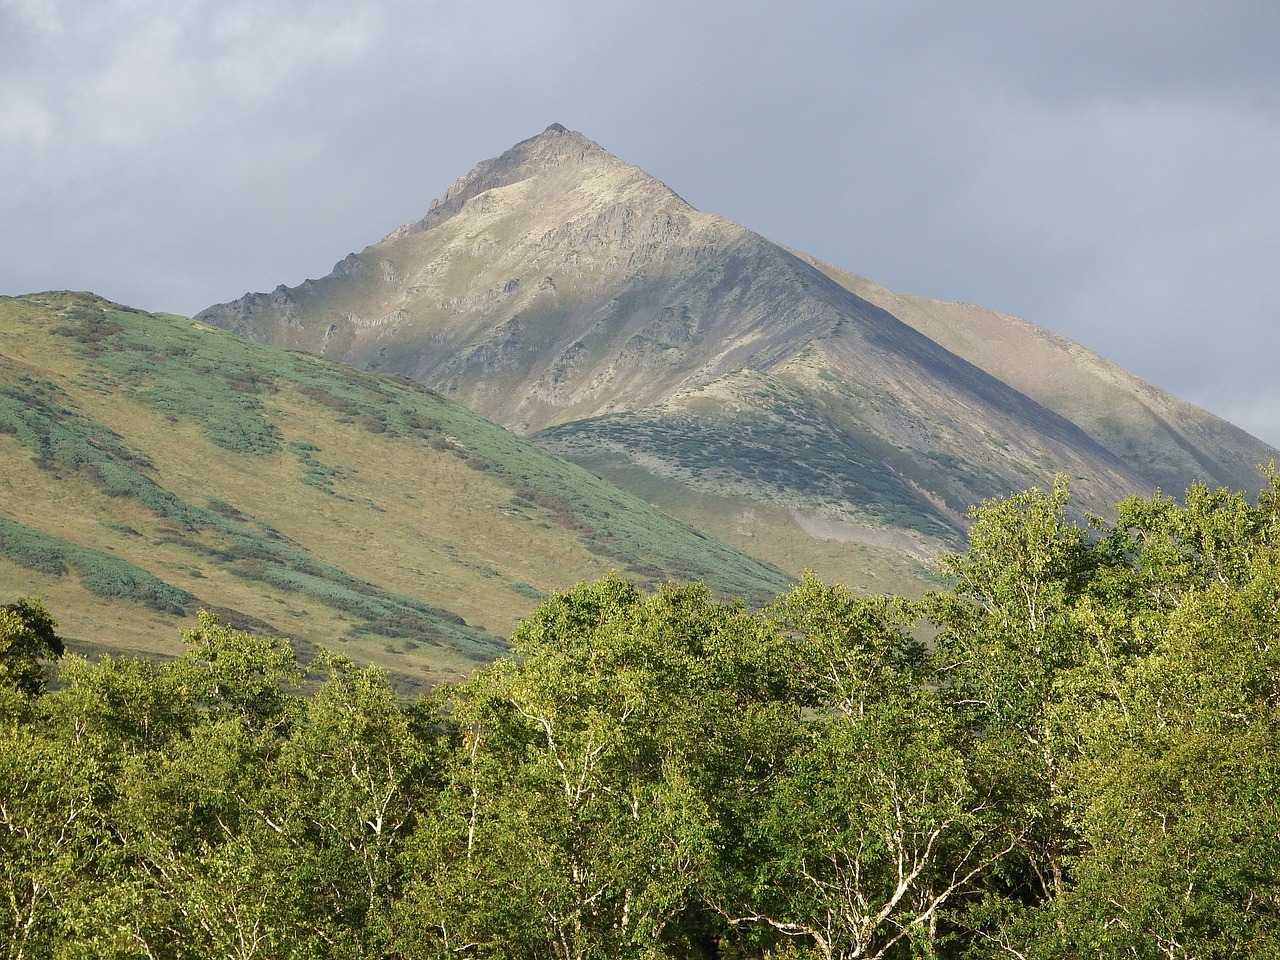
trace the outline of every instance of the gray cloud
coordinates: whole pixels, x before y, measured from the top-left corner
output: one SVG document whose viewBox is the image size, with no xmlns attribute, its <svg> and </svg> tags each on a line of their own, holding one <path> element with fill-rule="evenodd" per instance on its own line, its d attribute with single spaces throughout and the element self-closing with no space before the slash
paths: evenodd
<svg viewBox="0 0 1280 960">
<path fill-rule="evenodd" d="M 1274 386 L 1280 249 L 1280 9 L 1273 3 L 1099 2 L 1047 5 L 998 0 L 967 4 L 738 2 L 619 4 L 493 0 L 435 3 L 211 0 L 0 0 L 0 293 L 83 287 L 140 307 L 190 313 L 216 301 L 324 274 L 336 260 L 412 218 L 470 165 L 559 120 L 664 180 L 691 202 L 900 290 L 986 304 L 1069 335 L 1163 386 L 1280 445 L 1280 389 Z"/>
</svg>

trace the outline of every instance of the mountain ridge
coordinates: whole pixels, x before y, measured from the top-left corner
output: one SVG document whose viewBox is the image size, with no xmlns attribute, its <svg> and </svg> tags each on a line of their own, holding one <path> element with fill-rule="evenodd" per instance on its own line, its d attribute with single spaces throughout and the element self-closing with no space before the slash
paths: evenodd
<svg viewBox="0 0 1280 960">
<path fill-rule="evenodd" d="M 249 337 L 416 379 L 702 526 L 791 570 L 810 564 L 831 575 L 841 562 L 832 551 L 795 540 L 794 531 L 861 527 L 868 541 L 905 533 L 925 556 L 959 540 L 969 504 L 1067 473 L 1083 508 L 1102 512 L 1127 494 L 1184 488 L 1194 480 L 1235 485 L 1276 451 L 1223 422 L 1062 344 L 1032 349 L 1041 329 L 985 311 L 900 295 L 776 244 L 729 220 L 693 209 L 670 188 L 581 135 L 555 124 L 461 177 L 418 219 L 343 261 L 325 278 L 211 307 L 198 317 Z M 734 541 L 739 518 L 759 509 L 776 518 Z M 767 378 L 747 387 L 748 370 Z M 776 544 L 762 553 L 757 534 Z"/>
<path fill-rule="evenodd" d="M 1245 490 L 1258 482 L 1257 464 L 1233 465 L 1227 451 L 1232 447 L 1253 446 L 1259 456 L 1276 451 L 1240 428 L 1172 395 L 1075 341 L 1023 319 L 975 305 L 893 292 L 867 279 L 796 251 L 792 251 L 851 291 L 910 318 L 909 322 L 927 336 L 1069 419 L 1080 423 L 1096 439 L 1108 436 L 1108 418 L 1114 418 L 1117 403 L 1146 412 L 1155 431 L 1172 431 L 1171 420 L 1195 434 L 1197 442 L 1190 451 L 1178 444 L 1190 457 L 1163 465 L 1148 460 L 1165 490 L 1182 490 L 1189 468 L 1203 469 L 1207 481 Z M 1085 388 L 1054 375 L 1067 359 L 1073 362 L 1099 383 Z M 1210 462 L 1195 452 L 1195 446 L 1224 447 L 1223 455 Z M 1090 396 L 1103 393 L 1103 400 L 1094 399 L 1089 410 Z"/>
</svg>

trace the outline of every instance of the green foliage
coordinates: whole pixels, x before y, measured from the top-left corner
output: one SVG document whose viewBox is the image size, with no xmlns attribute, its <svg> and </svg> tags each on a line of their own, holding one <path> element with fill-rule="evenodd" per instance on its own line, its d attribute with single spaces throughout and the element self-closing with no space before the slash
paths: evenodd
<svg viewBox="0 0 1280 960">
<path fill-rule="evenodd" d="M 803 689 L 809 691 L 811 704 L 846 715 L 862 714 L 870 706 L 918 688 L 929 679 L 924 646 L 908 632 L 918 615 L 912 604 L 893 597 L 854 597 L 847 588 L 823 583 L 809 570 L 797 585 L 769 609 L 780 625 L 792 635 L 797 646 L 794 656 Z"/>
<path fill-rule="evenodd" d="M 74 546 L 4 517 L 0 517 L 0 555 L 24 568 L 57 576 L 65 575 L 70 571 L 63 555 Z"/>
<path fill-rule="evenodd" d="M 187 592 L 172 586 L 129 562 L 94 549 L 77 545 L 26 526 L 0 516 L 0 555 L 22 566 L 45 573 L 64 575 L 73 569 L 82 586 L 96 596 L 128 600 L 158 611 L 178 615 L 183 614 L 192 598 Z"/>
<path fill-rule="evenodd" d="M 1168 609 L 1157 617 L 1146 611 L 1139 619 L 1143 651 L 1124 671 L 1115 671 L 1087 714 L 1062 708 L 1078 738 L 1065 797 L 1081 840 L 1071 888 L 1051 907 L 1075 932 L 1076 942 L 1134 956 L 1222 957 L 1275 955 L 1280 948 L 1274 896 L 1280 852 L 1280 684 L 1280 649 L 1280 556 L 1267 513 L 1233 498 L 1200 494 L 1174 510 L 1159 504 L 1172 538 L 1152 541 L 1152 549 L 1169 578 L 1158 593 Z M 1145 587 L 1154 585 L 1150 568 L 1135 572 Z"/>
<path fill-rule="evenodd" d="M 410 705 L 397 700 L 383 673 L 322 652 L 305 677 L 287 643 L 233 630 L 205 612 L 174 662 L 64 657 L 53 689 L 39 697 L 39 655 L 57 651 L 53 622 L 34 600 L 0 607 L 0 661 L 26 679 L 0 699 L 0 941 L 11 958 L 114 956 L 202 957 L 824 958 L 1118 957 L 1185 960 L 1280 955 L 1280 480 L 1272 473 L 1258 501 L 1195 487 L 1182 504 L 1159 497 L 1125 502 L 1114 525 L 1073 523 L 1066 483 L 989 502 L 974 511 L 970 550 L 943 561 L 953 587 L 917 602 L 856 595 L 809 575 L 761 612 L 716 600 L 702 584 L 668 584 L 651 593 L 616 574 L 547 598 L 513 633 L 514 655 Z"/>
<path fill-rule="evenodd" d="M 172 671 L 190 698 L 215 717 L 231 716 L 253 732 L 288 722 L 292 703 L 285 691 L 301 682 L 301 671 L 291 648 L 277 640 L 259 637 L 223 626 L 214 615 L 202 610 L 198 615 L 198 627 L 182 635 L 188 651 L 172 666 Z"/>
<path fill-rule="evenodd" d="M 303 468 L 302 482 L 334 496 L 339 496 L 333 488 L 334 480 L 342 476 L 342 471 L 336 467 L 328 466 L 316 459 L 312 454 L 319 451 L 318 447 L 306 441 L 289 443 L 289 448 L 297 457 L 299 463 Z"/>
<path fill-rule="evenodd" d="M 43 691 L 45 682 L 44 669 L 40 661 L 61 657 L 64 652 L 63 640 L 55 633 L 57 625 L 37 598 L 25 598 L 0 606 L 0 687 L 12 687 L 26 694 L 38 694 Z"/>
<path fill-rule="evenodd" d="M 693 475 L 738 486 L 769 488 L 779 493 L 800 495 L 830 503 L 851 503 L 884 520 L 933 535 L 951 537 L 952 529 L 932 505 L 886 465 L 885 453 L 871 437 L 840 429 L 821 412 L 812 400 L 790 390 L 783 396 L 761 398 L 780 405 L 776 413 L 763 412 L 735 417 L 728 426 L 722 419 L 706 417 L 673 418 L 632 413 L 600 416 L 553 427 L 538 433 L 539 438 L 570 450 L 582 444 L 618 444 L 654 455 Z"/>
<path fill-rule="evenodd" d="M 729 644 L 749 619 L 737 606 L 717 604 L 701 586 L 668 587 L 649 597 L 616 576 L 547 599 L 512 637 L 521 662 L 501 661 L 453 692 L 451 712 L 461 732 L 457 772 L 442 812 L 453 820 L 452 830 L 430 832 L 412 852 L 419 874 L 398 914 L 413 918 L 412 956 L 437 955 L 461 938 L 531 956 L 651 956 L 661 943 L 681 940 L 680 919 L 708 878 L 718 836 L 709 787 L 718 781 L 740 699 L 752 691 L 731 685 L 740 651 Z M 688 706 L 699 703 L 704 723 L 692 722 Z"/>
<path fill-rule="evenodd" d="M 266 525 L 223 504 L 219 509 L 187 503 L 142 472 L 146 464 L 123 446 L 120 438 L 56 401 L 56 388 L 33 382 L 21 391 L 0 384 L 0 417 L 13 424 L 17 436 L 31 448 L 41 466 L 60 475 L 70 473 L 88 479 L 111 497 L 130 498 L 181 532 L 174 534 L 203 554 L 230 564 L 233 575 L 285 590 L 300 592 L 360 619 L 354 631 L 389 637 L 428 636 L 471 653 L 493 649 L 492 639 L 466 625 L 457 617 L 423 602 L 378 587 L 332 565 L 315 561 L 299 545 L 286 541 Z M 31 569 L 60 576 L 73 568 L 85 588 L 99 597 L 128 600 L 162 612 L 181 614 L 193 605 L 194 597 L 132 564 L 97 550 L 76 545 L 0 516 L 0 555 Z M 312 455 L 316 448 L 309 444 L 295 449 L 306 470 L 304 480 L 331 492 L 336 471 L 322 466 Z M 218 429 L 243 433 L 243 428 L 232 423 Z"/>
<path fill-rule="evenodd" d="M 145 340 L 130 339 L 145 322 L 144 315 L 95 300 L 64 308 L 63 313 L 77 321 L 53 328 L 55 333 L 73 338 L 110 378 L 112 386 L 172 417 L 196 419 L 212 443 L 233 453 L 268 454 L 279 449 L 279 430 L 264 416 L 259 394 L 273 389 L 271 378 L 245 362 L 205 363 L 194 331 L 160 330 L 150 323 Z"/>
</svg>

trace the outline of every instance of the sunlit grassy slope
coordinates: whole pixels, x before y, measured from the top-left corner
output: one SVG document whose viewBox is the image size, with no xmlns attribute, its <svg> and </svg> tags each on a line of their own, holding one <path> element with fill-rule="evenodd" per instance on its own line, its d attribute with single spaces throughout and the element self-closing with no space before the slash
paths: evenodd
<svg viewBox="0 0 1280 960">
<path fill-rule="evenodd" d="M 783 573 L 677 521 L 409 380 L 375 376 L 311 356 L 264 347 L 185 318 L 147 314 L 77 292 L 0 299 L 0 598 L 33 593 L 44 598 L 75 647 L 175 652 L 198 607 L 214 609 L 236 625 L 290 637 L 304 653 L 318 643 L 387 667 L 407 686 L 459 674 L 497 654 L 513 623 L 547 593 L 614 568 L 643 581 L 700 578 L 722 594 L 759 602 L 786 586 Z"/>
</svg>

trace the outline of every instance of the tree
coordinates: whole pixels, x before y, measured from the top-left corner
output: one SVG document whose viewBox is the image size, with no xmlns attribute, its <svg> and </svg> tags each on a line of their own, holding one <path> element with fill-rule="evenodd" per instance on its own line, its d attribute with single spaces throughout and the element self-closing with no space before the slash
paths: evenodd
<svg viewBox="0 0 1280 960">
<path fill-rule="evenodd" d="M 287 693 L 301 683 L 301 671 L 291 647 L 284 641 L 254 635 L 222 625 L 214 614 L 201 610 L 197 616 L 198 627 L 182 634 L 188 649 L 173 666 L 172 674 L 190 698 L 202 705 L 212 719 L 226 717 L 243 723 L 251 732 L 278 735 L 286 731 L 299 702 Z"/>
<path fill-rule="evenodd" d="M 1013 849 L 1025 827 L 1001 807 L 1001 785 L 985 767 L 971 737 L 933 685 L 925 650 L 910 634 L 915 612 L 910 604 L 881 597 L 853 598 L 845 588 L 825 585 L 810 574 L 769 611 L 791 640 L 800 701 L 807 707 L 790 721 L 798 733 L 787 751 L 775 757 L 779 772 L 759 783 L 748 804 L 746 876 L 736 891 L 736 902 L 721 902 L 721 909 L 734 925 L 755 924 L 810 945 L 823 960 L 922 955 L 939 948 L 946 928 L 944 912 L 953 902 L 974 895 L 978 879 Z"/>
<path fill-rule="evenodd" d="M 1231 497 L 1200 494 L 1181 507 L 1157 503 L 1164 529 L 1180 535 L 1156 541 L 1160 557 L 1170 557 L 1169 546 L 1180 545 L 1176 561 L 1137 571 L 1150 597 L 1163 597 L 1166 610 L 1143 621 L 1147 650 L 1087 712 L 1071 711 L 1066 723 L 1074 729 L 1078 751 L 1066 767 L 1065 803 L 1080 839 L 1070 887 L 1052 906 L 1052 934 L 1039 941 L 1045 957 L 1074 951 L 1166 960 L 1280 955 L 1280 673 L 1280 555 L 1265 524 Z M 1207 525 L 1216 531 L 1210 540 L 1202 535 Z"/>
<path fill-rule="evenodd" d="M 66 936 L 69 917 L 86 895 L 85 878 L 95 876 L 95 857 L 100 845 L 108 842 L 101 823 L 102 788 L 94 762 L 84 752 L 33 727 L 0 725 L 0 955 L 15 960 L 50 956 L 50 946 Z"/>
<path fill-rule="evenodd" d="M 952 590 L 931 593 L 925 607 L 939 630 L 935 643 L 939 674 L 953 693 L 955 706 L 972 713 L 976 722 L 1016 730 L 1032 744 L 1039 740 L 1041 733 L 1037 728 L 1053 674 L 1079 662 L 1083 650 L 1076 639 L 1071 610 L 1096 574 L 1100 556 L 1091 538 L 1066 516 L 1070 498 L 1066 478 L 1058 477 L 1051 493 L 1032 488 L 1004 499 L 987 501 L 970 511 L 969 550 L 943 557 L 939 565 Z"/>
<path fill-rule="evenodd" d="M 1022 869 L 1006 875 L 999 895 L 1017 902 L 1041 902 L 1063 892 L 1072 839 L 1056 802 L 1062 790 L 1062 746 L 1060 733 L 1050 713 L 1063 678 L 1089 658 L 1089 646 L 1080 619 L 1100 570 L 1112 555 L 1099 548 L 1097 539 L 1068 518 L 1069 486 L 1060 476 L 1049 493 L 1034 488 L 972 508 L 968 552 L 945 556 L 940 566 L 952 589 L 928 594 L 923 605 L 937 630 L 934 645 L 935 677 L 952 715 L 974 735 L 976 752 L 1000 768 L 1004 791 L 1025 819 L 1025 829 L 1018 830 Z"/>
<path fill-rule="evenodd" d="M 0 687 L 15 688 L 25 694 L 32 695 L 41 693 L 45 686 L 45 675 L 41 660 L 61 657 L 65 651 L 63 641 L 56 633 L 56 623 L 37 598 L 23 598 L 0 607 Z"/>
<path fill-rule="evenodd" d="M 501 660 L 452 692 L 450 711 L 458 733 L 450 783 L 442 802 L 442 822 L 424 831 L 415 844 L 415 871 L 420 874 L 400 912 L 402 929 L 415 931 L 409 954 L 422 957 L 498 949 L 510 957 L 649 957 L 690 935 L 684 924 L 709 876 L 718 838 L 713 803 L 727 767 L 752 763 L 738 751 L 732 728 L 763 680 L 751 650 L 752 620 L 738 605 L 716 603 L 702 585 L 666 586 L 650 597 L 614 575 L 548 599 L 512 636 L 518 660 Z"/>
<path fill-rule="evenodd" d="M 304 919 L 315 936 L 357 953 L 380 954 L 377 944 L 390 907 L 401 891 L 400 854 L 416 827 L 435 816 L 434 802 L 441 789 L 444 753 L 429 705 L 420 704 L 413 712 L 401 707 L 381 670 L 357 667 L 347 658 L 323 652 L 312 665 L 329 673 L 328 679 L 307 701 L 273 767 L 271 783 L 258 804 L 258 818 L 292 848 L 289 873 L 280 883 L 308 901 Z"/>
</svg>

